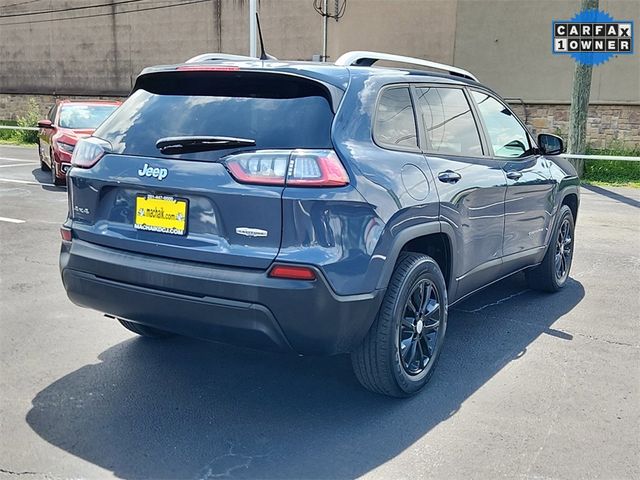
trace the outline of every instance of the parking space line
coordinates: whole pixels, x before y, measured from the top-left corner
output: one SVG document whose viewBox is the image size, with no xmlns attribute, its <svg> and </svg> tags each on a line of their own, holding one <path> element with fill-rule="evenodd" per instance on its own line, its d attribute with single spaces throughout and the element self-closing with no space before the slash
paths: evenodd
<svg viewBox="0 0 640 480">
<path fill-rule="evenodd" d="M 0 160 L 5 161 L 21 162 L 26 163 L 34 163 L 34 160 L 32 159 L 13 158 L 11 157 L 0 157 Z"/>
<path fill-rule="evenodd" d="M 31 162 L 30 163 L 24 162 L 20 162 L 22 163 L 4 164 L 0 164 L 0 168 L 14 167 L 23 166 L 37 165 L 37 163 Z"/>
<path fill-rule="evenodd" d="M 53 184 L 51 183 L 44 183 L 33 181 L 20 180 L 14 179 L 10 179 L 0 178 L 0 182 L 16 183 L 28 185 L 45 186 L 53 186 Z"/>
<path fill-rule="evenodd" d="M 25 223 L 25 220 L 16 219 L 4 217 L 0 217 L 0 221 L 4 222 L 20 224 L 23 223 Z"/>
</svg>

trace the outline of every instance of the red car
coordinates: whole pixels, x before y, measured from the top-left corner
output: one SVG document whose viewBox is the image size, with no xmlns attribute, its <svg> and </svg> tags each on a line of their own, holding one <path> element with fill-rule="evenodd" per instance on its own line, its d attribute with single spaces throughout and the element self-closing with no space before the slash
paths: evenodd
<svg viewBox="0 0 640 480">
<path fill-rule="evenodd" d="M 99 125 L 122 103 L 118 101 L 86 101 L 60 100 L 50 110 L 47 118 L 38 122 L 39 132 L 39 139 L 38 144 L 41 170 L 51 172 L 51 178 L 54 185 L 64 185 L 66 181 L 66 173 L 71 166 L 71 158 L 75 145 L 80 138 L 90 136 Z"/>
</svg>

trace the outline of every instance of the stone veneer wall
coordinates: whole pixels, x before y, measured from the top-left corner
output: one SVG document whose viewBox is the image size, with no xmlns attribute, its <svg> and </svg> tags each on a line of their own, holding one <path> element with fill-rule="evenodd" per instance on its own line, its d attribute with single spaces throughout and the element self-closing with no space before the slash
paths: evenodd
<svg viewBox="0 0 640 480">
<path fill-rule="evenodd" d="M 587 140 L 590 145 L 596 148 L 601 148 L 613 145 L 623 145 L 629 148 L 640 147 L 640 105 L 599 105 L 590 105 L 587 122 Z M 512 103 L 511 107 L 531 129 L 535 135 L 539 133 L 555 133 L 564 137 L 566 142 L 569 119 L 569 105 L 531 104 L 524 104 Z"/>
<path fill-rule="evenodd" d="M 640 147 L 640 105 L 590 105 L 589 110 L 587 132 L 587 140 L 593 147 L 600 148 L 614 144 L 623 145 L 630 148 Z M 569 105 L 551 104 L 529 104 L 511 103 L 512 108 L 531 129 L 535 135 L 542 132 L 551 133 L 558 133 L 566 138 L 568 130 Z M 0 120 L 16 120 L 17 116 L 25 114 L 28 108 L 29 99 L 34 98 L 39 106 L 41 116 L 44 117 L 56 99 L 53 95 L 0 94 Z M 89 98 L 114 99 L 123 97 L 95 97 L 71 96 L 66 98 L 89 99 Z"/>
</svg>

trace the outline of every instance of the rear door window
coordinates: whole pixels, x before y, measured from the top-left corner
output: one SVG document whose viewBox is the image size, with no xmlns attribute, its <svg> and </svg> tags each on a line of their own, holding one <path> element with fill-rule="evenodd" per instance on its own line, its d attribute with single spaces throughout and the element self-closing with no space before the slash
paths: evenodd
<svg viewBox="0 0 640 480">
<path fill-rule="evenodd" d="M 408 87 L 394 87 L 392 88 L 386 88 L 380 95 L 376 109 L 374 129 L 374 138 L 378 144 L 395 148 L 403 148 L 417 149 L 418 145 L 416 129 L 416 124 L 410 92 Z"/>
<path fill-rule="evenodd" d="M 483 154 L 479 133 L 469 104 L 463 91 L 457 88 L 423 87 L 417 87 L 417 96 L 418 112 L 424 128 L 427 144 L 426 148 L 429 152 L 465 156 L 482 156 Z"/>
<path fill-rule="evenodd" d="M 301 85 L 299 80 L 292 80 L 282 76 L 276 78 L 272 75 L 259 81 L 252 77 L 239 76 L 230 79 L 218 73 L 213 75 L 165 75 L 163 81 L 143 83 L 120 108 L 117 112 L 96 131 L 94 135 L 110 142 L 115 152 L 143 156 L 162 156 L 155 144 L 160 138 L 182 136 L 216 136 L 237 137 L 255 140 L 256 146 L 251 149 L 330 148 L 333 116 L 330 104 L 321 87 L 306 81 Z M 213 160 L 226 154 L 226 149 L 170 156 L 207 160 Z"/>
</svg>

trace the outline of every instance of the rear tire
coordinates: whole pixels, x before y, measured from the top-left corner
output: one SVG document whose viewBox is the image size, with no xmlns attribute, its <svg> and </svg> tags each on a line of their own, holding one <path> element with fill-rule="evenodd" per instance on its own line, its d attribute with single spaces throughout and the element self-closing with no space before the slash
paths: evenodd
<svg viewBox="0 0 640 480">
<path fill-rule="evenodd" d="M 567 205 L 563 205 L 559 213 L 559 217 L 544 258 L 541 264 L 525 273 L 527 282 L 531 289 L 539 290 L 549 292 L 556 292 L 563 288 L 568 280 L 574 251 L 575 225 L 572 211 Z"/>
<path fill-rule="evenodd" d="M 445 280 L 437 263 L 425 254 L 405 253 L 398 260 L 377 317 L 362 343 L 350 357 L 356 377 L 364 387 L 374 392 L 393 397 L 406 397 L 414 394 L 424 387 L 433 373 L 441 351 L 446 330 L 448 304 Z"/>
<path fill-rule="evenodd" d="M 158 329 L 144 325 L 132 322 L 118 318 L 119 323 L 127 329 L 132 332 L 144 337 L 153 338 L 167 338 L 175 335 L 170 332 Z"/>
</svg>

